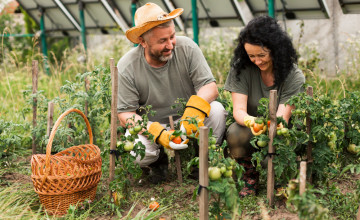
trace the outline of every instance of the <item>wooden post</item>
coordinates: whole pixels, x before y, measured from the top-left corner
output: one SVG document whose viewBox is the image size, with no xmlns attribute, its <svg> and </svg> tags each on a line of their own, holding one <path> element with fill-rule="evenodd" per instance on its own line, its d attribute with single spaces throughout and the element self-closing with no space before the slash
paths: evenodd
<svg viewBox="0 0 360 220">
<path fill-rule="evenodd" d="M 183 182 L 182 175 L 181 165 L 181 161 L 180 156 L 178 151 L 174 150 L 175 156 L 175 162 L 177 173 L 177 178 L 180 184 Z M 175 130 L 174 125 L 173 117 L 171 116 L 169 116 L 170 129 Z"/>
<path fill-rule="evenodd" d="M 37 60 L 33 60 L 32 63 L 32 93 L 35 94 L 37 93 L 38 85 L 38 62 Z M 36 123 L 37 117 L 37 99 L 35 96 L 33 99 L 33 130 L 37 125 L 37 121 Z M 32 154 L 36 154 L 36 138 L 35 134 L 33 134 L 32 139 Z"/>
<path fill-rule="evenodd" d="M 54 104 L 53 102 L 49 102 L 48 104 L 47 121 L 47 130 L 46 134 L 49 138 L 51 131 L 51 130 L 53 126 L 53 120 L 54 108 Z M 43 154 L 43 149 L 41 150 L 42 152 Z"/>
<path fill-rule="evenodd" d="M 114 64 L 114 60 L 112 57 L 110 60 L 110 66 L 112 82 L 112 91 L 111 112 L 111 129 L 110 146 L 110 150 L 116 150 L 117 134 L 117 123 L 118 119 L 117 114 L 117 103 L 118 83 L 118 78 L 117 69 Z M 109 179 L 111 183 L 114 179 L 115 161 L 115 159 L 116 159 L 114 154 L 110 154 L 109 178 Z"/>
<path fill-rule="evenodd" d="M 307 147 L 307 162 L 308 164 L 313 162 L 312 153 L 312 144 L 309 140 Z M 308 112 L 306 116 L 306 131 L 308 135 L 310 134 L 311 130 L 311 123 L 310 112 Z M 308 86 L 307 89 L 307 95 L 311 97 L 313 97 L 313 88 L 310 86 Z M 312 183 L 312 177 L 311 168 L 308 177 L 309 182 Z"/>
<path fill-rule="evenodd" d="M 275 175 L 274 174 L 273 159 L 275 151 L 273 144 L 273 140 L 276 135 L 277 120 L 276 116 L 277 102 L 277 92 L 276 90 L 272 90 L 270 91 L 269 102 L 269 108 L 270 120 L 269 137 L 270 139 L 268 152 L 270 156 L 269 157 L 268 163 L 267 182 L 267 198 L 269 202 L 269 206 L 273 206 L 274 204 L 274 179 Z"/>
<path fill-rule="evenodd" d="M 209 219 L 208 206 L 209 208 L 208 201 L 208 190 L 207 188 L 209 184 L 208 171 L 208 134 L 209 130 L 207 127 L 203 126 L 204 127 L 200 127 L 200 132 L 199 136 L 200 140 L 199 151 L 199 187 L 201 187 L 199 201 L 200 220 L 205 220 Z"/>
<path fill-rule="evenodd" d="M 84 80 L 85 91 L 88 92 L 90 85 L 90 83 L 88 79 L 87 78 L 86 76 Z M 85 104 L 84 111 L 85 116 L 88 117 L 88 100 L 85 100 Z"/>
<path fill-rule="evenodd" d="M 299 190 L 299 194 L 301 195 L 305 192 L 306 184 L 306 169 L 307 163 L 304 161 L 303 160 L 300 164 L 300 177 Z"/>
</svg>

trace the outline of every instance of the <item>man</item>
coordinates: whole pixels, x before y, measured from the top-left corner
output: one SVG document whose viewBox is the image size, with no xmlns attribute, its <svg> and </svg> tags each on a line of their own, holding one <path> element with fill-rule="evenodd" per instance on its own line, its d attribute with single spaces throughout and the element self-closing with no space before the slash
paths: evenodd
<svg viewBox="0 0 360 220">
<path fill-rule="evenodd" d="M 138 141 L 141 141 L 146 147 L 145 157 L 141 160 L 139 156 L 136 161 L 141 167 L 149 166 L 151 170 L 150 181 L 154 183 L 165 181 L 168 162 L 167 156 L 164 152 L 163 147 L 176 150 L 185 149 L 187 145 L 187 139 L 177 145 L 168 139 L 172 132 L 164 126 L 169 123 L 169 116 L 176 116 L 178 109 L 170 109 L 177 99 L 182 98 L 188 100 L 186 109 L 181 119 L 192 117 L 198 119 L 199 126 L 205 125 L 213 128 L 213 133 L 217 138 L 219 144 L 222 140 L 225 129 L 226 111 L 220 103 L 215 101 L 218 96 L 218 90 L 212 73 L 199 47 L 190 39 L 186 37 L 176 37 L 173 19 L 182 14 L 183 9 L 179 8 L 167 14 L 157 5 L 153 3 L 148 3 L 135 11 L 135 26 L 126 32 L 126 36 L 130 41 L 139 45 L 128 52 L 120 59 L 117 65 L 119 77 L 118 104 L 117 108 L 118 116 L 122 126 L 126 125 L 127 119 L 135 115 L 135 121 L 142 120 L 139 107 L 150 105 L 155 112 L 155 116 L 149 116 L 148 131 L 155 137 L 153 143 L 140 133 Z M 189 135 L 197 132 L 196 126 L 181 120 L 181 129 Z M 175 122 L 179 121 L 181 117 L 176 117 Z M 127 130 L 126 135 L 130 135 Z"/>
</svg>

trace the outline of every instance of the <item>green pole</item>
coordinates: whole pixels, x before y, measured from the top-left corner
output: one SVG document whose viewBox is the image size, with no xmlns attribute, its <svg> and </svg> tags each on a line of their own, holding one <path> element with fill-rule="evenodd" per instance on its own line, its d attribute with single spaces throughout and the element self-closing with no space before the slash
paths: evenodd
<svg viewBox="0 0 360 220">
<path fill-rule="evenodd" d="M 0 37 L 33 37 L 36 35 L 34 34 L 3 34 L 5 35 L 0 35 Z"/>
<path fill-rule="evenodd" d="M 199 46 L 199 35 L 198 37 L 199 33 L 198 21 L 197 6 L 197 0 L 192 0 L 192 16 L 193 32 L 193 38 L 194 42 L 198 44 Z"/>
<path fill-rule="evenodd" d="M 275 11 L 274 0 L 268 0 L 268 12 L 270 17 L 275 18 Z"/>
<path fill-rule="evenodd" d="M 84 17 L 84 4 L 81 0 L 79 3 L 79 10 L 80 20 L 81 30 L 81 34 L 82 42 L 86 53 L 87 49 L 86 34 L 85 20 Z"/>
<path fill-rule="evenodd" d="M 131 7 L 132 23 L 132 27 L 136 26 L 135 25 L 135 13 L 137 9 L 136 2 L 137 4 L 137 0 L 132 0 Z M 135 47 L 139 44 L 134 44 L 134 48 Z"/>
<path fill-rule="evenodd" d="M 40 10 L 41 14 L 40 23 L 41 36 L 41 40 L 42 50 L 44 58 L 44 68 L 47 75 L 50 75 L 50 72 L 48 62 L 47 44 L 46 41 L 45 27 L 44 20 L 44 9 L 41 8 Z"/>
</svg>

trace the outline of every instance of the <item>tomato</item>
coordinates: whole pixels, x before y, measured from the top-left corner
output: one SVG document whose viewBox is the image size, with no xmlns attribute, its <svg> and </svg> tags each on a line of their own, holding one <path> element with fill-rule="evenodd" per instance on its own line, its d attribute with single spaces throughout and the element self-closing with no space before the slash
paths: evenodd
<svg viewBox="0 0 360 220">
<path fill-rule="evenodd" d="M 360 150 L 355 144 L 349 144 L 348 148 L 347 146 L 347 151 L 353 154 L 357 154 Z"/>
<path fill-rule="evenodd" d="M 183 141 L 182 140 L 180 136 L 178 136 L 174 138 L 173 137 L 172 142 L 174 142 L 175 144 L 179 144 Z"/>
<path fill-rule="evenodd" d="M 280 136 L 282 135 L 282 132 L 280 128 L 278 131 L 277 129 L 277 135 Z"/>
<path fill-rule="evenodd" d="M 269 120 L 268 119 L 267 125 L 270 130 L 270 125 L 271 121 Z"/>
<path fill-rule="evenodd" d="M 142 129 L 141 125 L 136 125 L 134 128 L 135 133 L 136 132 L 140 132 Z"/>
<path fill-rule="evenodd" d="M 131 127 L 128 129 L 130 134 L 134 135 L 138 133 L 137 132 L 136 133 L 133 127 Z"/>
<path fill-rule="evenodd" d="M 289 132 L 288 128 L 282 128 L 281 131 L 282 135 L 287 136 L 288 136 Z"/>
<path fill-rule="evenodd" d="M 264 147 L 268 144 L 267 143 L 266 141 L 259 140 L 258 142 L 257 140 L 257 145 L 260 147 Z"/>
<path fill-rule="evenodd" d="M 209 178 L 214 181 L 219 180 L 221 177 L 221 172 L 220 168 L 216 167 L 209 167 L 208 170 Z"/>
<path fill-rule="evenodd" d="M 216 150 L 216 148 L 217 148 L 215 144 L 211 144 L 213 145 L 210 145 L 211 149 Z"/>
<path fill-rule="evenodd" d="M 126 141 L 124 146 L 124 150 L 130 152 L 128 151 L 132 151 L 134 147 L 134 143 L 130 141 Z"/>
<path fill-rule="evenodd" d="M 224 175 L 226 177 L 232 177 L 232 173 L 233 174 L 232 170 L 227 170 Z"/>
<path fill-rule="evenodd" d="M 253 128 L 256 133 L 260 131 L 261 130 L 263 130 L 264 124 L 265 123 L 257 124 L 259 123 L 254 123 L 254 124 Z"/>
<path fill-rule="evenodd" d="M 149 208 L 150 209 L 154 211 L 156 211 L 160 206 L 158 202 L 154 201 L 150 203 Z"/>
<path fill-rule="evenodd" d="M 216 138 L 214 137 L 210 137 L 209 140 L 209 145 L 215 145 L 216 143 Z"/>
<path fill-rule="evenodd" d="M 224 166 L 223 165 L 220 169 L 220 170 L 222 174 L 226 172 L 227 170 L 228 169 Z"/>
<path fill-rule="evenodd" d="M 232 170 L 234 168 L 231 166 L 227 166 L 227 170 Z"/>
</svg>

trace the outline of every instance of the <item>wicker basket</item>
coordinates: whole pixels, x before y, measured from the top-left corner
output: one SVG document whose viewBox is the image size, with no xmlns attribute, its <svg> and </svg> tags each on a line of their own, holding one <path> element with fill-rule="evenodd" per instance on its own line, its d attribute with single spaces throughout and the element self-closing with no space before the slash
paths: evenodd
<svg viewBox="0 0 360 220">
<path fill-rule="evenodd" d="M 50 215 L 62 215 L 66 214 L 68 209 L 71 204 L 75 205 L 87 199 L 94 200 L 98 182 L 100 181 L 102 160 L 101 161 L 100 150 L 96 145 L 93 145 L 93 138 L 91 128 L 88 120 L 84 114 L 79 110 L 75 109 L 69 109 L 60 116 L 56 122 L 49 137 L 49 141 L 46 148 L 46 154 L 36 154 L 32 156 L 31 162 L 32 174 L 31 176 L 35 191 L 39 196 L 42 204 Z M 71 112 L 76 112 L 82 116 L 86 123 L 90 139 L 89 144 L 74 146 L 67 149 L 54 155 L 51 155 L 52 144 L 56 131 L 59 126 L 62 119 Z"/>
</svg>

